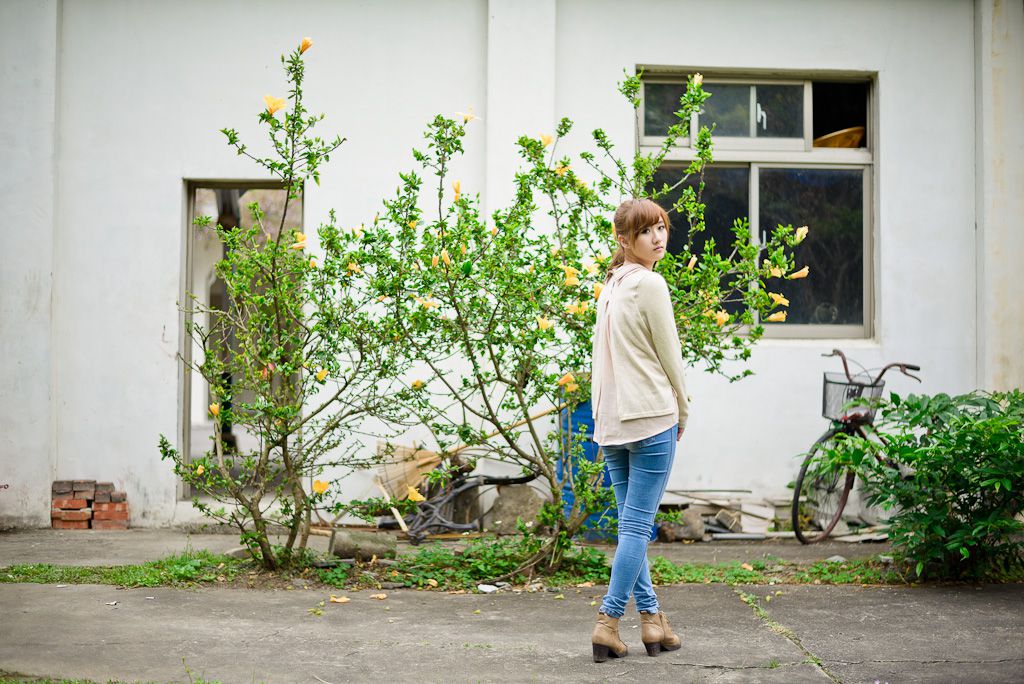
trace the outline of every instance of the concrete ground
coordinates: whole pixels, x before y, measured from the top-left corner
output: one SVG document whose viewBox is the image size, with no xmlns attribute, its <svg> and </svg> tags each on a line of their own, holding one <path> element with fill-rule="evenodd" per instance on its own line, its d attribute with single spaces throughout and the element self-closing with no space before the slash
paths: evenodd
<svg viewBox="0 0 1024 684">
<path fill-rule="evenodd" d="M 916 587 L 687 585 L 661 588 L 658 593 L 683 642 L 682 649 L 650 659 L 643 650 L 635 613 L 622 620 L 622 634 L 630 649 L 628 658 L 593 664 L 588 641 L 603 587 L 568 589 L 562 594 L 451 594 L 408 590 L 388 591 L 385 600 L 373 599 L 371 591 L 342 592 L 352 600 L 345 604 L 324 603 L 329 593 L 316 590 L 254 590 L 227 588 L 121 590 L 110 586 L 0 584 L 0 672 L 96 680 L 186 682 L 190 676 L 225 682 L 320 682 L 605 681 L 609 679 L 700 682 L 1024 682 L 1024 585 L 969 585 Z M 0 534 L 0 566 L 24 562 L 110 565 L 158 558 L 186 547 L 223 550 L 236 544 L 232 536 L 185 534 L 169 530 L 137 530 L 126 533 L 40 531 Z M 800 547 L 791 543 L 721 542 L 715 544 L 667 545 L 651 550 L 678 560 L 752 560 L 769 553 L 784 559 L 807 561 L 840 553 L 847 557 L 877 553 L 885 546 L 835 543 L 830 547 Z M 774 597 L 760 617 L 741 598 L 742 593 Z"/>
</svg>

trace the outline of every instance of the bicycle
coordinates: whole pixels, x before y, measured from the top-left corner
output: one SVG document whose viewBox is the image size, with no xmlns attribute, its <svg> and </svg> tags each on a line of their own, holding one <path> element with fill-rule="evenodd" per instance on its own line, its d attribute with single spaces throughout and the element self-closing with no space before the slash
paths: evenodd
<svg viewBox="0 0 1024 684">
<path fill-rule="evenodd" d="M 842 361 L 844 373 L 825 372 L 823 378 L 823 401 L 822 416 L 831 421 L 831 427 L 812 445 L 803 461 L 795 485 L 792 507 L 792 526 L 796 537 L 803 545 L 820 542 L 829 536 L 840 520 L 854 484 L 856 471 L 852 468 L 829 469 L 822 473 L 811 469 L 818 464 L 819 455 L 834 448 L 835 443 L 846 436 L 868 437 L 867 429 L 873 424 L 875 409 L 870 403 L 881 397 L 884 386 L 883 377 L 889 369 L 896 368 L 905 375 L 920 382 L 920 378 L 908 371 L 920 371 L 920 366 L 904 363 L 891 363 L 883 367 L 874 378 L 867 369 L 855 375 L 851 374 L 847 357 L 842 351 L 835 349 L 823 357 L 839 356 Z M 809 520 L 802 504 L 808 505 L 812 512 Z M 811 530 L 811 523 L 818 525 L 818 530 Z M 875 434 L 885 444 L 884 438 Z"/>
</svg>

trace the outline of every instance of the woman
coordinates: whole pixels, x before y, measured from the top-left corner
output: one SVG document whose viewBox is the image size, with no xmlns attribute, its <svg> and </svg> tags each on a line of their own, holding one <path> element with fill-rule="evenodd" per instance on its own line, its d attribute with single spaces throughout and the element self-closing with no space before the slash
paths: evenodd
<svg viewBox="0 0 1024 684">
<path fill-rule="evenodd" d="M 602 447 L 618 507 L 618 544 L 612 567 L 610 583 L 592 637 L 594 662 L 627 655 L 627 648 L 618 635 L 618 622 L 633 594 L 641 619 L 643 642 L 649 656 L 681 647 L 658 603 L 650 578 L 646 551 L 654 519 L 672 467 L 676 444 L 685 429 L 688 412 L 681 349 L 668 288 L 664 278 L 651 269 L 665 255 L 670 224 L 666 212 L 650 199 L 628 200 L 618 207 L 613 222 L 619 247 L 611 262 L 605 286 L 600 295 L 593 345 L 592 398 L 596 443 Z"/>
</svg>

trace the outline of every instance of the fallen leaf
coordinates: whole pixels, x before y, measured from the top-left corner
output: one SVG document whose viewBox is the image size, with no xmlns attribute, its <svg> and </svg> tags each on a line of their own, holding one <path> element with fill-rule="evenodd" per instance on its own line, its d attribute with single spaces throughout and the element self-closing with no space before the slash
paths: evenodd
<svg viewBox="0 0 1024 684">
<path fill-rule="evenodd" d="M 438 581 L 432 578 L 430 578 L 426 580 L 426 581 L 429 586 L 436 588 L 438 585 Z"/>
<path fill-rule="evenodd" d="M 330 595 L 329 599 L 331 603 L 337 603 L 342 604 L 350 602 L 352 600 L 346 596 L 342 596 Z"/>
<path fill-rule="evenodd" d="M 588 581 L 577 584 L 576 587 L 583 588 L 593 587 L 595 583 L 591 581 Z"/>
<path fill-rule="evenodd" d="M 595 606 L 597 605 L 597 601 L 596 600 L 592 600 L 589 605 L 591 606 Z"/>
<path fill-rule="evenodd" d="M 556 600 L 564 600 L 565 598 L 564 594 L 560 593 L 553 597 L 555 601 Z"/>
<path fill-rule="evenodd" d="M 474 616 L 475 615 L 477 615 L 481 614 L 481 610 L 479 609 L 477 609 L 473 611 Z"/>
<path fill-rule="evenodd" d="M 748 563 L 743 563 L 742 565 L 741 563 L 741 568 L 748 571 L 753 571 L 754 569 L 752 565 Z"/>
<path fill-rule="evenodd" d="M 385 593 L 377 593 L 379 594 L 374 594 L 370 595 L 370 598 L 373 599 L 379 600 L 383 600 L 387 599 L 388 595 Z"/>
</svg>

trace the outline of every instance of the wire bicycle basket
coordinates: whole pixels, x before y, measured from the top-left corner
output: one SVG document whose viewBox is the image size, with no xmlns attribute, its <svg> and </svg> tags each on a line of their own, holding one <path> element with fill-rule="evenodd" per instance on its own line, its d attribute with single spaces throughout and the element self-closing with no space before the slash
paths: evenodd
<svg viewBox="0 0 1024 684">
<path fill-rule="evenodd" d="M 822 416 L 829 420 L 843 422 L 872 423 L 876 410 L 872 401 L 881 397 L 884 389 L 884 380 L 874 382 L 869 374 L 863 373 L 854 375 L 852 383 L 845 373 L 825 372 L 823 380 Z M 846 407 L 849 403 L 858 399 L 869 400 L 873 405 L 861 405 Z"/>
</svg>

